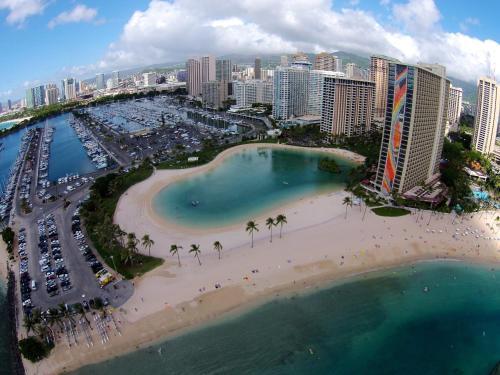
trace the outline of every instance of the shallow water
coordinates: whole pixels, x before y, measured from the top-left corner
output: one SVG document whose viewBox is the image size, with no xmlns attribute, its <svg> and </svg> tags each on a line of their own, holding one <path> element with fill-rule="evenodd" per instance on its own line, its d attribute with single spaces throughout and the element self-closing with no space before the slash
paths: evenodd
<svg viewBox="0 0 500 375">
<path fill-rule="evenodd" d="M 76 374 L 106 375 L 112 372 L 127 374 L 286 374 L 407 374 L 459 374 L 486 375 L 500 358 L 500 272 L 485 267 L 455 262 L 421 263 L 414 266 L 369 274 L 305 295 L 278 299 L 242 315 L 116 359 L 81 369 Z"/>
<path fill-rule="evenodd" d="M 291 150 L 262 147 L 238 152 L 226 158 L 222 164 L 207 172 L 196 174 L 164 188 L 154 199 L 155 210 L 161 215 L 180 224 L 191 226 L 214 227 L 229 224 L 238 221 L 252 219 L 272 207 L 318 192 L 343 188 L 348 173 L 355 163 L 329 154 L 310 151 Z M 341 167 L 342 173 L 334 174 L 319 170 L 317 166 L 320 159 L 326 157 L 336 160 Z"/>
</svg>

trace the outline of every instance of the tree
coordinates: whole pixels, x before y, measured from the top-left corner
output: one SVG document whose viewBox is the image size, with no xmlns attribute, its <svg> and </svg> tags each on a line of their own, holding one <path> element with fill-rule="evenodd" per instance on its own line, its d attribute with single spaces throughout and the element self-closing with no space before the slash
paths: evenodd
<svg viewBox="0 0 500 375">
<path fill-rule="evenodd" d="M 180 268 L 181 266 L 179 251 L 181 248 L 182 250 L 182 246 L 179 246 L 175 244 L 172 244 L 170 248 L 170 252 L 172 256 L 178 255 L 177 256 L 178 260 L 178 264 Z"/>
<path fill-rule="evenodd" d="M 258 226 L 254 221 L 250 221 L 248 222 L 247 223 L 246 230 L 251 236 L 251 246 L 253 249 L 253 244 L 254 232 L 257 231 L 257 232 L 259 231 Z"/>
<path fill-rule="evenodd" d="M 198 261 L 200 266 L 201 266 L 201 262 L 199 256 L 200 252 L 201 254 L 200 245 L 192 244 L 191 245 L 191 250 L 190 248 L 189 253 L 194 253 L 194 257 L 197 258 Z"/>
<path fill-rule="evenodd" d="M 151 246 L 154 245 L 155 242 L 150 238 L 149 234 L 145 234 L 142 238 L 142 244 L 144 247 L 144 248 L 148 249 L 148 255 L 151 256 L 150 251 Z"/>
<path fill-rule="evenodd" d="M 266 219 L 266 225 L 270 231 L 270 241 L 272 244 L 272 230 L 273 228 L 276 224 L 273 218 L 271 217 L 270 217 Z"/>
<path fill-rule="evenodd" d="M 280 224 L 280 238 L 282 238 L 282 229 L 284 224 L 287 224 L 287 219 L 285 215 L 281 214 L 276 217 L 276 225 Z"/>
<path fill-rule="evenodd" d="M 20 351 L 25 358 L 32 362 L 37 362 L 46 357 L 49 353 L 53 346 L 53 344 L 49 345 L 39 340 L 38 338 L 32 336 L 25 339 L 19 340 L 19 347 Z"/>
<path fill-rule="evenodd" d="M 220 241 L 215 241 L 213 245 L 214 246 L 214 250 L 218 252 L 219 261 L 221 258 L 221 252 L 223 248 L 222 243 L 221 245 Z"/>
<path fill-rule="evenodd" d="M 345 219 L 347 218 L 347 209 L 349 206 L 352 207 L 352 201 L 350 197 L 345 197 L 343 201 L 343 205 L 345 205 L 346 206 Z"/>
<path fill-rule="evenodd" d="M 14 243 L 15 233 L 12 229 L 11 227 L 6 227 L 1 233 L 3 241 L 7 244 L 7 249 L 10 254 L 13 250 L 13 247 Z"/>
<path fill-rule="evenodd" d="M 127 234 L 127 242 L 126 251 L 122 258 L 122 261 L 126 264 L 133 264 L 136 255 L 138 251 L 137 246 L 139 242 L 136 237 L 135 233 L 132 232 Z"/>
</svg>

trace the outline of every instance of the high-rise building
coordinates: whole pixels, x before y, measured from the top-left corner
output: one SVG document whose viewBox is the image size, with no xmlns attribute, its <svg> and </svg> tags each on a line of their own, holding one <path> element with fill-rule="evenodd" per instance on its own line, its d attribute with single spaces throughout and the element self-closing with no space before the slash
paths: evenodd
<svg viewBox="0 0 500 375">
<path fill-rule="evenodd" d="M 187 74 L 186 79 L 186 83 L 188 94 L 193 97 L 197 97 L 201 96 L 202 92 L 202 76 L 201 61 L 198 59 L 189 59 L 186 64 L 186 70 Z"/>
<path fill-rule="evenodd" d="M 208 56 L 205 56 L 201 57 L 201 82 L 207 82 L 216 80 L 216 67 L 215 60 L 214 56 L 206 55 Z"/>
<path fill-rule="evenodd" d="M 315 56 L 314 64 L 313 68 L 314 70 L 331 71 L 342 71 L 336 68 L 338 68 L 337 63 L 338 58 L 329 53 L 325 52 L 321 52 Z"/>
<path fill-rule="evenodd" d="M 45 103 L 45 87 L 42 85 L 38 85 L 40 86 L 36 86 L 31 90 L 33 90 L 34 102 L 34 106 L 36 107 L 43 106 Z"/>
<path fill-rule="evenodd" d="M 286 120 L 293 117 L 301 116 L 307 114 L 309 74 L 310 62 L 308 67 L 304 64 L 294 64 L 290 67 L 277 67 L 275 71 L 273 80 L 274 84 L 273 89 L 273 117 L 278 120 Z"/>
<path fill-rule="evenodd" d="M 462 104 L 463 92 L 462 88 L 455 87 L 451 84 L 450 89 L 447 121 L 445 133 L 446 136 L 450 131 L 457 131 L 461 113 L 462 111 Z"/>
<path fill-rule="evenodd" d="M 309 60 L 308 56 L 305 52 L 299 51 L 293 55 L 292 58 L 292 63 L 300 61 L 301 62 L 305 61 L 309 62 Z"/>
<path fill-rule="evenodd" d="M 2 103 L 0 101 L 0 113 L 4 112 L 3 111 Z"/>
<path fill-rule="evenodd" d="M 35 99 L 34 92 L 33 88 L 30 88 L 26 89 L 26 107 L 29 108 L 35 108 Z"/>
<path fill-rule="evenodd" d="M 63 80 L 64 96 L 65 100 L 69 101 L 70 100 L 75 100 L 77 95 L 76 94 L 76 86 L 75 79 L 73 78 L 67 78 Z"/>
<path fill-rule="evenodd" d="M 288 56 L 286 55 L 282 55 L 280 58 L 280 66 L 285 67 L 289 66 L 288 65 Z"/>
<path fill-rule="evenodd" d="M 324 83 L 323 87 L 321 121 L 320 130 L 328 134 L 336 136 L 343 135 L 348 137 L 365 133 L 371 130 L 371 126 L 373 119 L 373 107 L 375 92 L 375 86 L 373 82 L 365 80 L 359 80 L 336 76 L 334 74 L 324 77 Z"/>
<path fill-rule="evenodd" d="M 7 106 L 8 110 L 12 110 L 12 103 L 10 99 L 8 99 L 7 104 Z"/>
<path fill-rule="evenodd" d="M 146 72 L 148 73 L 143 73 L 143 85 L 147 87 L 154 86 L 156 85 L 157 77 L 157 76 L 156 72 Z"/>
<path fill-rule="evenodd" d="M 105 77 L 103 73 L 100 73 L 96 74 L 96 88 L 97 90 L 101 90 L 105 89 Z"/>
<path fill-rule="evenodd" d="M 370 80 L 375 83 L 375 109 L 374 120 L 382 124 L 385 120 L 387 103 L 388 87 L 388 65 L 390 61 L 394 61 L 391 58 L 383 56 L 373 55 L 370 62 Z"/>
<path fill-rule="evenodd" d="M 58 89 L 56 84 L 49 84 L 45 86 L 45 103 L 48 105 L 56 104 L 58 101 Z"/>
<path fill-rule="evenodd" d="M 217 110 L 223 108 L 224 104 L 224 101 L 226 101 L 228 96 L 228 86 L 226 81 L 217 81 L 212 81 L 202 83 L 202 96 L 203 104 L 205 107 Z"/>
<path fill-rule="evenodd" d="M 347 79 L 348 78 L 365 80 L 369 80 L 370 79 L 370 75 L 368 71 L 364 69 L 362 69 L 355 64 L 353 63 L 348 63 L 347 62 L 345 70 Z"/>
<path fill-rule="evenodd" d="M 112 77 L 111 77 L 113 84 L 113 88 L 115 88 L 119 86 L 120 80 L 120 72 L 118 71 L 113 71 L 112 73 Z"/>
<path fill-rule="evenodd" d="M 216 61 L 216 80 L 219 81 L 224 81 L 228 82 L 232 80 L 232 63 L 230 59 L 219 59 L 217 60 Z"/>
<path fill-rule="evenodd" d="M 260 57 L 256 57 L 254 64 L 254 77 L 256 80 L 260 80 L 262 78 L 261 73 L 261 61 Z"/>
<path fill-rule="evenodd" d="M 311 70 L 309 74 L 308 102 L 308 107 L 307 114 L 315 116 L 321 116 L 322 112 L 323 95 L 324 81 L 325 77 L 342 77 L 345 75 L 341 72 L 337 72 L 320 70 Z"/>
<path fill-rule="evenodd" d="M 375 183 L 375 188 L 385 195 L 396 193 L 401 194 L 428 181 L 438 173 L 444 138 L 445 125 L 447 116 L 450 81 L 446 79 L 444 66 L 435 65 L 410 65 L 392 61 L 387 64 L 387 107 L 380 153 Z"/>
<path fill-rule="evenodd" d="M 493 153 L 495 148 L 495 139 L 497 134 L 500 108 L 500 88 L 498 83 L 493 79 L 485 77 L 481 77 L 478 81 L 477 96 L 476 113 L 474 125 L 474 133 L 472 143 L 475 150 L 487 155 Z"/>
<path fill-rule="evenodd" d="M 236 100 L 236 105 L 239 107 L 248 107 L 256 103 L 267 104 L 271 104 L 273 100 L 273 86 L 272 82 L 260 80 L 249 80 L 247 81 L 238 81 L 234 82 L 234 96 Z"/>
</svg>

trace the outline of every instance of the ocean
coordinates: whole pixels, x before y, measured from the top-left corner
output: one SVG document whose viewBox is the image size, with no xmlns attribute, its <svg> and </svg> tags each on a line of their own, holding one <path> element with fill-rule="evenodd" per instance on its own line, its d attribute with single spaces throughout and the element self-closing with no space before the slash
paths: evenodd
<svg viewBox="0 0 500 375">
<path fill-rule="evenodd" d="M 244 314 L 229 318 L 161 343 L 106 362 L 86 367 L 74 372 L 80 375 L 95 375 L 115 373 L 140 375 L 145 374 L 270 374 L 325 374 L 346 375 L 368 373 L 372 375 L 393 374 L 486 375 L 500 358 L 500 272 L 495 268 L 456 262 L 428 262 L 355 277 L 322 289 L 276 299 Z"/>
</svg>

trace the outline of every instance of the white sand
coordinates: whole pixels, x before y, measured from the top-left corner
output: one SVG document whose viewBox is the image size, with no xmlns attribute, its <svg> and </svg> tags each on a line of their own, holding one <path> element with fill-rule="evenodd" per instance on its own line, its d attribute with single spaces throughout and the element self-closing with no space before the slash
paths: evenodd
<svg viewBox="0 0 500 375">
<path fill-rule="evenodd" d="M 155 215 L 151 206 L 151 200 L 162 187 L 191 173 L 197 173 L 214 167 L 226 156 L 236 150 L 228 150 L 207 166 L 186 170 L 157 171 L 151 178 L 129 189 L 119 202 L 114 220 L 126 231 L 134 231 L 139 238 L 147 232 L 155 242 L 151 254 L 167 259 L 163 266 L 134 281 L 136 290 L 133 296 L 116 314 L 123 323 L 123 337 L 113 337 L 109 344 L 69 349 L 63 345 L 58 345 L 52 356 L 37 367 L 37 373 L 54 373 L 107 359 L 131 351 L 220 316 L 256 304 L 285 291 L 302 289 L 308 286 L 363 272 L 430 259 L 454 259 L 496 264 L 500 256 L 499 242 L 485 238 L 493 235 L 493 214 L 485 214 L 452 225 L 453 215 L 434 215 L 427 226 L 430 213 L 424 212 L 418 222 L 416 214 L 395 218 L 378 217 L 368 209 L 363 221 L 364 207 L 350 207 L 345 220 L 345 207 L 341 203 L 347 192 L 336 192 L 310 197 L 271 211 L 256 220 L 260 230 L 255 236 L 254 248 L 250 248 L 250 237 L 245 231 L 245 223 L 222 228 L 198 230 L 173 224 Z M 273 243 L 269 242 L 269 233 L 264 224 L 264 218 L 283 213 L 289 221 L 283 228 L 283 238 L 279 239 L 279 228 L 275 228 Z M 167 253 L 172 243 L 184 246 L 181 257 L 182 267 L 177 267 L 177 259 Z M 201 244 L 201 265 L 187 251 L 192 243 Z M 215 240 L 220 241 L 224 247 L 220 261 L 212 246 Z M 458 227 L 465 236 L 452 237 Z M 215 283 L 221 283 L 222 289 L 215 289 Z"/>
</svg>

